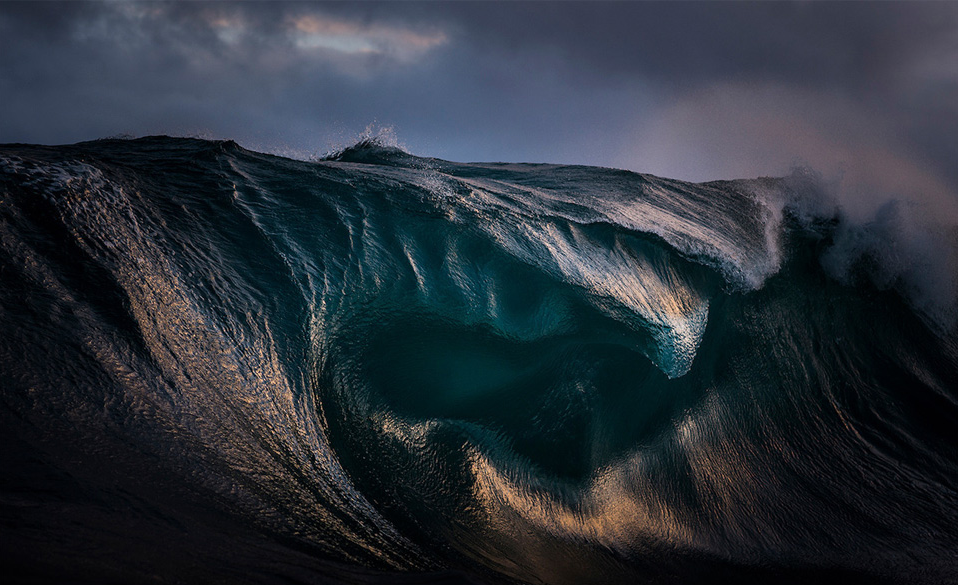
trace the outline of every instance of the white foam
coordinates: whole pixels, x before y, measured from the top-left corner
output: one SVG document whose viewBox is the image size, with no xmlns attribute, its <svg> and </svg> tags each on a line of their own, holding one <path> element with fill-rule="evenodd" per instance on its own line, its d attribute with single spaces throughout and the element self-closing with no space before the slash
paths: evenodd
<svg viewBox="0 0 958 585">
<path fill-rule="evenodd" d="M 958 326 L 958 201 L 933 193 L 926 197 L 923 191 L 908 191 L 892 187 L 883 190 L 873 185 L 849 184 L 840 176 L 828 180 L 811 169 L 796 169 L 786 180 L 786 208 L 803 223 L 832 219 L 838 223 L 833 235 L 834 244 L 822 254 L 822 266 L 832 278 L 849 285 L 854 284 L 855 278 L 863 274 L 879 289 L 897 289 L 924 318 L 939 329 L 950 330 Z"/>
<path fill-rule="evenodd" d="M 927 211 L 913 202 L 891 200 L 881 207 L 871 220 L 862 222 L 846 221 L 836 233 L 834 245 L 823 255 L 822 262 L 829 274 L 842 282 L 850 283 L 856 274 L 855 268 L 865 263 L 865 273 L 877 287 L 884 289 L 894 288 L 902 292 L 920 313 L 941 329 L 953 329 L 958 323 L 958 226 L 929 216 Z"/>
</svg>

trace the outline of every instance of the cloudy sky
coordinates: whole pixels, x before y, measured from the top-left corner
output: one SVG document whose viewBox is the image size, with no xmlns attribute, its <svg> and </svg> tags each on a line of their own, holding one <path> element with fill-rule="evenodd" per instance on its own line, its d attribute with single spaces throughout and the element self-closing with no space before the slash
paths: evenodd
<svg viewBox="0 0 958 585">
<path fill-rule="evenodd" d="M 0 2 L 0 142 L 66 143 L 114 135 L 174 134 L 234 139 L 249 148 L 304 157 L 353 141 L 368 126 L 393 127 L 402 145 L 415 154 L 458 160 L 554 162 L 610 166 L 692 180 L 779 175 L 804 164 L 851 184 L 953 196 L 958 188 L 958 3 L 779 3 L 771 4 L 621 3 L 280 3 Z"/>
</svg>

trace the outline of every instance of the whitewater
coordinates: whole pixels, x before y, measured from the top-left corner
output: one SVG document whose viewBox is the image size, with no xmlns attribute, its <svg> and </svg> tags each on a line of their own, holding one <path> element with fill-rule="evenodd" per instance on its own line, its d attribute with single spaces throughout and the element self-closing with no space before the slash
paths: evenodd
<svg viewBox="0 0 958 585">
<path fill-rule="evenodd" d="M 853 223 L 814 174 L 696 184 L 614 169 L 546 164 L 460 163 L 420 157 L 370 139 L 318 160 L 302 161 L 249 151 L 230 141 L 151 137 L 60 146 L 0 145 L 0 563 L 15 582 L 44 583 L 648 583 L 950 583 L 958 580 L 958 348 L 954 229 L 911 224 L 908 205 L 889 204 L 873 222 Z"/>
</svg>

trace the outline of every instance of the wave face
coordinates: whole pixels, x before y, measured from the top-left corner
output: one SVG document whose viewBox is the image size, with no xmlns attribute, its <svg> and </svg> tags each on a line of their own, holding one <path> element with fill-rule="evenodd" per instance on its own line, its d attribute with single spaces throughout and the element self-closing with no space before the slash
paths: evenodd
<svg viewBox="0 0 958 585">
<path fill-rule="evenodd" d="M 844 257 L 845 278 L 834 277 L 838 238 L 853 231 L 839 215 L 799 213 L 813 188 L 795 178 L 692 184 L 616 170 L 569 166 L 455 163 L 420 158 L 368 141 L 319 162 L 294 161 L 247 151 L 230 142 L 150 138 L 55 147 L 0 146 L 0 438 L 4 460 L 0 491 L 0 553 L 6 568 L 32 582 L 144 582 L 160 579 L 193 582 L 491 583 L 796 582 L 837 576 L 849 582 L 945 583 L 958 577 L 958 337 L 953 326 L 920 307 L 901 278 L 875 283 L 879 254 Z"/>
</svg>

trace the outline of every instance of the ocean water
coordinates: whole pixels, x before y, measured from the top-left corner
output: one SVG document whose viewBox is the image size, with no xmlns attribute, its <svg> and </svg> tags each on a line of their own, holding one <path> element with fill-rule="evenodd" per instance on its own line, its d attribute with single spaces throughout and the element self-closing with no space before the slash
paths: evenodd
<svg viewBox="0 0 958 585">
<path fill-rule="evenodd" d="M 299 161 L 247 151 L 232 142 L 153 137 L 62 146 L 0 145 L 0 572 L 17 583 L 811 583 L 958 583 L 958 343 L 954 315 L 953 231 L 929 233 L 903 220 L 903 207 L 891 205 L 872 223 L 852 224 L 811 175 L 694 184 L 618 170 L 574 166 L 456 163 L 419 157 L 370 140 L 321 160 Z"/>
</svg>

